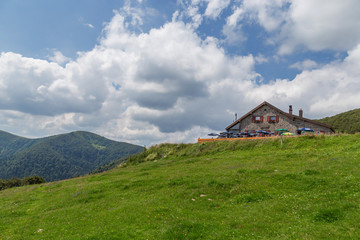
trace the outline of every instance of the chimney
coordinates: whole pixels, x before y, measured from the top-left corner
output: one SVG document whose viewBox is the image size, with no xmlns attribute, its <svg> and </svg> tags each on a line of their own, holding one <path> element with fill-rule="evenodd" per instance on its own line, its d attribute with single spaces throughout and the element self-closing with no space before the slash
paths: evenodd
<svg viewBox="0 0 360 240">
<path fill-rule="evenodd" d="M 235 122 L 237 119 L 237 113 L 235 113 Z"/>
<path fill-rule="evenodd" d="M 299 110 L 299 117 L 303 117 L 303 111 L 301 107 Z"/>
<path fill-rule="evenodd" d="M 289 114 L 292 115 L 292 105 L 289 105 Z"/>
</svg>

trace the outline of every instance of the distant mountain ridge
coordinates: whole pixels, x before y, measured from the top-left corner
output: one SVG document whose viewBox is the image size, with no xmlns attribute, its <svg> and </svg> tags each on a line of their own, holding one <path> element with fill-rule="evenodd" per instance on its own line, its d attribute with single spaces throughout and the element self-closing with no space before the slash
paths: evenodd
<svg viewBox="0 0 360 240">
<path fill-rule="evenodd" d="M 334 128 L 336 132 L 341 133 L 346 133 L 351 134 L 355 133 L 360 132 L 360 109 L 356 109 L 345 112 L 329 117 L 328 117 L 318 120 L 319 121 L 326 124 L 330 125 Z"/>
<path fill-rule="evenodd" d="M 9 179 L 15 177 L 21 178 L 35 175 L 43 177 L 48 181 L 52 181 L 66 179 L 86 174 L 103 165 L 111 163 L 117 160 L 142 151 L 143 147 L 132 144 L 110 140 L 90 132 L 80 131 L 74 132 L 36 139 L 30 139 L 18 136 L 2 131 L 0 131 L 0 179 Z"/>
</svg>

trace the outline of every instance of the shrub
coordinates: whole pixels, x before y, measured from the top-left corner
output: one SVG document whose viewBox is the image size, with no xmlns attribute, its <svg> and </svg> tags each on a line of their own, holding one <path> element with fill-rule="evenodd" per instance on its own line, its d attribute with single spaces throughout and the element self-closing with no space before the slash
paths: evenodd
<svg viewBox="0 0 360 240">
<path fill-rule="evenodd" d="M 6 180 L 4 180 L 0 179 L 0 191 L 9 188 L 18 187 L 20 186 L 37 184 L 44 183 L 46 182 L 44 178 L 37 176 L 33 176 L 29 177 L 25 177 L 24 179 L 14 178 Z"/>
<path fill-rule="evenodd" d="M 44 178 L 37 176 L 32 176 L 30 177 L 25 177 L 23 181 L 24 183 L 24 185 L 28 185 L 39 184 L 44 183 L 46 182 Z"/>
<path fill-rule="evenodd" d="M 8 188 L 22 186 L 23 184 L 22 180 L 18 178 L 13 178 L 9 180 L 8 179 L 6 186 L 7 184 Z"/>
</svg>

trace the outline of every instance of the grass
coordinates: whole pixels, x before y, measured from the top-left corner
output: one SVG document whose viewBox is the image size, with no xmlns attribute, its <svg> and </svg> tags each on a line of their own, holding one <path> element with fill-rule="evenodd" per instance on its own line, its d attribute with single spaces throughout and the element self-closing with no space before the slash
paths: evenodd
<svg viewBox="0 0 360 240">
<path fill-rule="evenodd" d="M 360 233 L 360 135 L 343 135 L 314 137 L 284 138 L 284 144 L 280 145 L 279 139 L 205 143 L 201 144 L 164 144 L 150 148 L 119 167 L 108 172 L 69 180 L 11 189 L 0 192 L 0 239 L 356 239 Z"/>
</svg>

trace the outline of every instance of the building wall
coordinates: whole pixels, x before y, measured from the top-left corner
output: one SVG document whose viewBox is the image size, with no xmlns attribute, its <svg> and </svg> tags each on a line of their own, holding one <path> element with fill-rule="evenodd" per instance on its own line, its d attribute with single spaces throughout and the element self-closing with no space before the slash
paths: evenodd
<svg viewBox="0 0 360 240">
<path fill-rule="evenodd" d="M 245 118 L 239 123 L 232 127 L 229 131 L 232 132 L 243 132 L 247 131 L 250 132 L 254 131 L 263 130 L 273 132 L 277 129 L 284 128 L 288 130 L 293 133 L 296 133 L 296 130 L 303 127 L 310 128 L 317 132 L 332 133 L 332 131 L 328 128 L 311 123 L 295 118 L 290 120 L 289 117 L 266 105 L 258 109 L 251 115 L 250 115 Z M 268 123 L 268 116 L 278 116 L 278 122 L 272 123 Z M 253 121 L 253 116 L 263 116 L 263 121 L 259 123 Z"/>
</svg>

